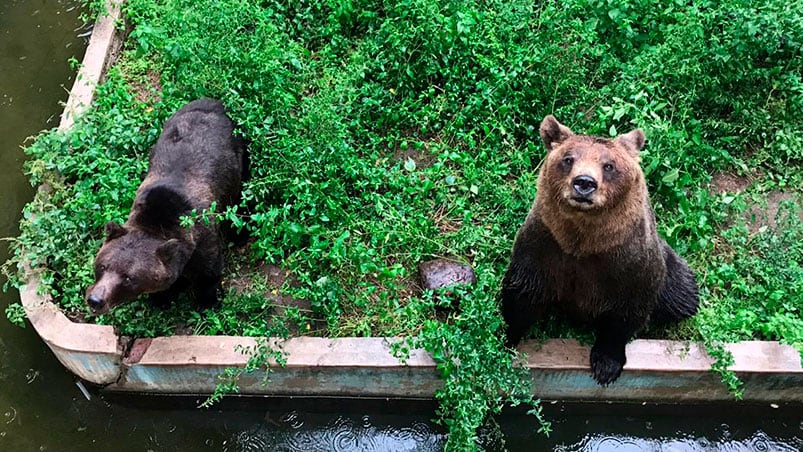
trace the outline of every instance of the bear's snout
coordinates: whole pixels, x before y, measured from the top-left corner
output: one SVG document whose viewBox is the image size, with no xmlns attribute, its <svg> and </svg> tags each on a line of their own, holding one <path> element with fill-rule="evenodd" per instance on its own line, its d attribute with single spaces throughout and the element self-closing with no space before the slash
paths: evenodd
<svg viewBox="0 0 803 452">
<path fill-rule="evenodd" d="M 596 190 L 598 186 L 597 181 L 593 177 L 586 175 L 582 175 L 575 177 L 572 181 L 572 185 L 575 192 L 580 196 L 584 198 L 592 194 Z"/>
<path fill-rule="evenodd" d="M 101 311 L 103 311 L 106 303 L 103 299 L 94 294 L 90 293 L 87 297 L 87 303 L 93 313 L 98 313 Z"/>
<path fill-rule="evenodd" d="M 103 283 L 100 281 L 97 283 L 89 287 L 86 293 L 85 300 L 93 315 L 97 315 L 104 314 L 110 310 L 109 296 L 109 292 Z"/>
</svg>

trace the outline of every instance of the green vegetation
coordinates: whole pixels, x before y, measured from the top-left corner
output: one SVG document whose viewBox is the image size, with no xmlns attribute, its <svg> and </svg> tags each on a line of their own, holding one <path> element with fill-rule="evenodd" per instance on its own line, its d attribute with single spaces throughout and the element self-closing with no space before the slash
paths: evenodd
<svg viewBox="0 0 803 452">
<path fill-rule="evenodd" d="M 474 448 L 477 427 L 506 401 L 531 402 L 523 375 L 500 345 L 501 321 L 495 301 L 515 234 L 535 195 L 536 171 L 544 154 L 536 128 L 549 112 L 577 131 L 606 135 L 642 127 L 649 140 L 642 159 L 662 235 L 691 263 L 702 286 L 702 313 L 665 335 L 704 342 L 720 360 L 716 368 L 736 393 L 740 390 L 721 343 L 745 339 L 777 339 L 803 350 L 803 232 L 798 213 L 803 153 L 803 3 L 774 0 L 679 1 L 359 0 L 282 1 L 278 0 L 129 0 L 124 9 L 133 27 L 122 59 L 109 73 L 93 107 L 69 133 L 44 132 L 28 150 L 31 182 L 48 186 L 25 210 L 22 232 L 6 270 L 14 273 L 24 260 L 41 270 L 43 285 L 67 311 L 86 313 L 82 298 L 106 221 L 124 221 L 147 164 L 147 154 L 165 119 L 187 101 L 202 96 L 221 98 L 250 144 L 252 177 L 245 187 L 243 205 L 223 215 L 242 222 L 253 237 L 246 250 L 230 250 L 231 274 L 249 276 L 232 285 L 219 310 L 196 313 L 186 299 L 163 311 L 138 302 L 96 319 L 133 335 L 162 335 L 187 327 L 200 334 L 371 336 L 405 335 L 434 354 L 447 385 L 439 396 L 452 450 Z M 444 294 L 422 293 L 416 286 L 416 267 L 423 261 L 443 255 L 470 261 L 479 274 L 477 286 Z M 308 301 L 309 306 L 275 310 L 276 297 L 261 264 L 277 264 L 290 275 L 278 290 L 286 296 Z M 764 202 L 780 192 L 793 201 L 776 222 L 761 223 Z M 725 178 L 753 183 L 744 192 L 717 184 Z M 8 317 L 20 321 L 20 310 L 12 307 Z"/>
</svg>

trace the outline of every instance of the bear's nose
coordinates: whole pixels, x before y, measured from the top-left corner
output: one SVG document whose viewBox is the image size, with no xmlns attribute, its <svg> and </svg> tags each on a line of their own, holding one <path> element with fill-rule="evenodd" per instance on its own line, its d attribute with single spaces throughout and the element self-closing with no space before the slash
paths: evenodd
<svg viewBox="0 0 803 452">
<path fill-rule="evenodd" d="M 92 311 L 98 311 L 102 310 L 104 304 L 104 300 L 94 294 L 90 294 L 87 298 L 87 302 L 89 306 Z"/>
<path fill-rule="evenodd" d="M 589 195 L 594 192 L 597 188 L 597 183 L 595 179 L 589 176 L 585 175 L 581 175 L 573 178 L 572 184 L 574 189 L 579 195 L 584 197 Z"/>
</svg>

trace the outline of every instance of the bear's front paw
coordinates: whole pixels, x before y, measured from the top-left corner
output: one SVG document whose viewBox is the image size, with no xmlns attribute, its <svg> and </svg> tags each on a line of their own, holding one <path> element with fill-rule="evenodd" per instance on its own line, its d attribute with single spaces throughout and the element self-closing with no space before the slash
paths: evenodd
<svg viewBox="0 0 803 452">
<path fill-rule="evenodd" d="M 504 344 L 507 349 L 515 350 L 517 346 L 521 341 L 521 335 L 511 334 L 508 332 L 505 336 Z"/>
<path fill-rule="evenodd" d="M 619 357 L 614 353 L 595 346 L 591 350 L 590 360 L 592 375 L 596 382 L 602 386 L 606 386 L 618 379 L 623 369 L 625 362 L 624 356 Z"/>
<path fill-rule="evenodd" d="M 162 309 L 167 309 L 175 299 L 177 295 L 175 291 L 167 290 L 168 291 L 157 292 L 149 294 L 148 298 L 151 304 L 156 307 Z"/>
<path fill-rule="evenodd" d="M 223 290 L 221 284 L 218 282 L 209 285 L 205 285 L 198 287 L 196 287 L 195 292 L 197 306 L 201 310 L 214 308 L 220 305 L 220 301 L 223 297 Z"/>
</svg>

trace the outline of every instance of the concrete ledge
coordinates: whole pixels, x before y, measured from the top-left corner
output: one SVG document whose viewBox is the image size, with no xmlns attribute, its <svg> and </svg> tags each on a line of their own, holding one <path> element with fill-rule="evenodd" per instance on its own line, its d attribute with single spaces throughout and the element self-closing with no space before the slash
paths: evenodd
<svg viewBox="0 0 803 452">
<path fill-rule="evenodd" d="M 110 326 L 72 323 L 54 304 L 37 293 L 30 283 L 20 294 L 32 325 L 61 362 L 76 375 L 109 391 L 175 394 L 208 394 L 214 391 L 218 376 L 228 367 L 245 367 L 248 357 L 238 350 L 256 345 L 255 338 L 223 336 L 178 336 L 135 340 L 127 354 Z M 555 339 L 542 344 L 524 342 L 519 349 L 529 357 L 526 364 L 532 374 L 535 395 L 543 399 L 572 400 L 679 402 L 727 401 L 734 400 L 717 376 L 708 371 L 713 361 L 698 344 L 673 341 L 635 340 L 627 346 L 628 363 L 619 381 L 607 387 L 598 386 L 590 376 L 588 361 L 590 349 L 573 340 Z M 239 386 L 241 394 L 285 396 L 430 398 L 442 385 L 435 363 L 424 350 L 414 350 L 404 364 L 391 355 L 389 345 L 396 338 L 349 338 L 333 339 L 302 337 L 282 341 L 274 339 L 272 343 L 288 355 L 285 367 L 273 365 L 268 385 L 263 385 L 264 370 L 242 375 Z M 728 345 L 735 358 L 734 369 L 746 385 L 744 400 L 754 402 L 803 402 L 803 369 L 796 349 L 775 342 L 751 341 Z"/>
<path fill-rule="evenodd" d="M 583 346 L 573 340 L 551 340 L 540 346 L 531 342 L 522 344 L 518 349 L 529 356 L 527 364 L 533 377 L 535 394 L 544 399 L 658 402 L 697 402 L 734 400 L 718 376 L 709 370 L 714 361 L 700 344 L 661 340 L 635 340 L 628 344 L 626 351 L 628 361 L 620 378 L 607 388 L 597 385 L 590 376 L 589 357 L 591 347 Z M 799 353 L 793 347 L 769 341 L 746 341 L 725 346 L 734 356 L 735 364 L 731 367 L 745 384 L 744 400 L 758 402 L 803 402 L 803 370 Z"/>
<path fill-rule="evenodd" d="M 108 15 L 100 16 L 94 26 L 80 69 L 72 87 L 58 128 L 63 131 L 70 129 L 76 118 L 89 108 L 94 97 L 94 91 L 99 84 L 108 67 L 112 62 L 113 56 L 120 42 L 116 25 L 121 16 L 121 5 L 123 0 L 107 0 L 107 7 Z"/>
<path fill-rule="evenodd" d="M 351 338 L 333 339 L 300 337 L 282 341 L 274 340 L 273 344 L 286 353 L 286 365 L 281 367 L 273 363 L 269 384 L 262 385 L 266 373 L 262 371 L 242 375 L 239 383 L 240 393 L 297 396 L 391 397 L 406 398 L 432 397 L 436 389 L 442 385 L 437 373 L 434 361 L 423 351 L 415 350 L 406 364 L 402 364 L 389 353 L 389 340 L 381 338 Z M 240 347 L 252 347 L 257 343 L 254 338 L 222 336 L 178 336 L 136 340 L 129 355 L 123 363 L 123 376 L 106 390 L 189 394 L 210 393 L 214 390 L 219 375 L 228 367 L 245 367 L 248 357 L 238 351 Z"/>
<path fill-rule="evenodd" d="M 519 349 L 530 357 L 526 363 L 533 378 L 535 396 L 546 399 L 573 400 L 676 402 L 730 401 L 734 400 L 717 376 L 708 371 L 713 361 L 699 345 L 673 341 L 635 340 L 627 346 L 628 362 L 619 381 L 607 387 L 598 386 L 591 377 L 588 363 L 590 348 L 571 340 L 554 339 L 542 344 L 526 341 Z M 267 385 L 262 384 L 265 373 L 261 371 L 243 375 L 239 384 L 241 394 L 254 394 L 292 396 L 430 398 L 442 384 L 434 362 L 423 350 L 414 350 L 407 363 L 400 363 L 389 352 L 389 338 L 353 338 L 331 339 L 302 337 L 273 342 L 288 354 L 286 367 L 274 367 Z M 178 336 L 166 338 L 136 340 L 128 358 L 123 361 L 123 377 L 105 389 L 114 391 L 183 394 L 208 394 L 214 390 L 217 376 L 227 367 L 244 367 L 248 358 L 234 348 L 255 345 L 253 338 L 212 336 Z M 746 383 L 745 400 L 759 402 L 803 402 L 803 371 L 798 353 L 791 347 L 772 342 L 753 341 L 730 345 L 736 360 L 735 370 Z"/>
<path fill-rule="evenodd" d="M 118 338 L 111 326 L 80 324 L 71 321 L 46 297 L 37 293 L 38 279 L 36 275 L 29 272 L 28 283 L 20 292 L 21 301 L 27 316 L 33 327 L 63 365 L 82 379 L 101 385 L 116 381 L 120 373 L 120 365 L 123 351 Z"/>
<path fill-rule="evenodd" d="M 98 384 L 109 384 L 119 377 L 122 348 L 111 326 L 77 324 L 69 320 L 48 297 L 38 294 L 39 279 L 35 271 L 26 266 L 27 281 L 25 287 L 20 290 L 21 302 L 34 328 L 64 366 L 83 379 Z M 79 71 L 62 114 L 58 130 L 65 131 L 72 127 L 75 119 L 88 109 L 94 96 L 94 91 L 111 61 L 111 56 L 117 49 L 120 38 L 116 24 L 120 17 L 122 0 L 108 0 L 107 15 L 99 17 L 95 25 Z"/>
<path fill-rule="evenodd" d="M 209 394 L 214 390 L 218 375 L 229 367 L 245 367 L 248 358 L 237 349 L 256 345 L 254 338 L 215 336 L 182 336 L 135 340 L 128 351 L 111 327 L 72 323 L 48 297 L 37 293 L 38 281 L 36 273 L 28 269 L 28 285 L 20 291 L 22 303 L 34 328 L 64 366 L 84 380 L 103 386 L 107 391 L 176 394 Z M 635 340 L 627 348 L 628 363 L 620 379 L 607 388 L 597 385 L 590 376 L 588 361 L 589 349 L 572 340 L 551 340 L 544 344 L 524 343 L 519 349 L 529 357 L 526 363 L 532 375 L 535 395 L 544 399 L 657 402 L 728 401 L 734 400 L 717 376 L 708 371 L 713 361 L 699 345 L 669 341 Z M 414 350 L 406 363 L 401 363 L 389 353 L 390 338 L 354 338 L 332 339 L 302 337 L 273 342 L 288 354 L 286 367 L 274 366 L 268 385 L 263 385 L 264 371 L 243 375 L 239 384 L 240 394 L 327 397 L 431 398 L 442 383 L 433 360 L 423 350 Z M 729 345 L 736 361 L 733 368 L 746 385 L 745 401 L 773 403 L 788 402 L 803 403 L 803 370 L 798 352 L 791 347 L 772 342 L 755 341 Z M 115 0 L 109 16 L 101 17 L 95 26 L 82 67 L 65 108 L 60 129 L 68 130 L 75 119 L 89 106 L 113 50 L 117 30 L 114 23 L 120 18 L 119 0 Z"/>
</svg>

